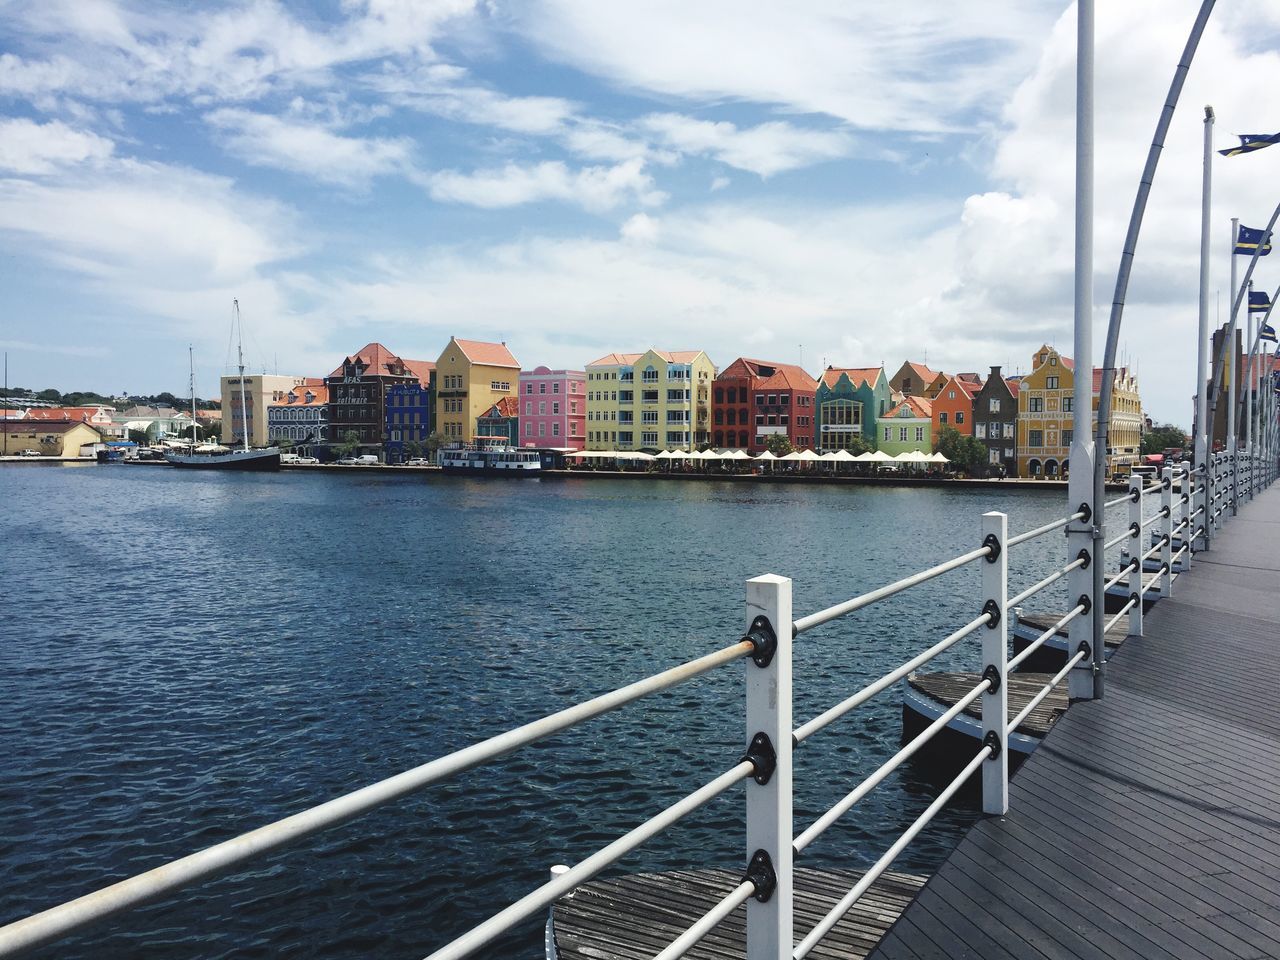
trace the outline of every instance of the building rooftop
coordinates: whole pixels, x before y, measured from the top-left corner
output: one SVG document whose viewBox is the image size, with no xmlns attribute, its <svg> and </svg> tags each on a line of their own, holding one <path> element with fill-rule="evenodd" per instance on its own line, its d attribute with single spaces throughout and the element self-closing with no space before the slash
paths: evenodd
<svg viewBox="0 0 1280 960">
<path fill-rule="evenodd" d="M 458 347 L 471 363 L 492 366 L 509 367 L 519 369 L 520 365 L 504 343 L 495 343 L 460 339 L 455 337 L 451 339 Z"/>
<path fill-rule="evenodd" d="M 932 401 L 924 398 L 913 396 L 906 396 L 902 401 L 891 409 L 882 419 L 890 419 L 900 415 L 900 410 L 907 407 L 916 418 L 932 419 Z"/>
<path fill-rule="evenodd" d="M 638 361 L 647 351 L 642 352 L 624 354 L 616 353 L 611 353 L 587 364 L 588 367 L 597 366 L 631 365 Z M 651 351 L 669 363 L 691 363 L 704 351 L 664 351 L 655 348 Z"/>
<path fill-rule="evenodd" d="M 803 391 L 816 391 L 818 382 L 798 365 L 773 362 L 743 357 L 734 361 L 720 373 L 719 377 L 731 377 L 736 375 L 733 371 L 736 366 L 741 365 L 755 378 L 760 380 L 756 387 L 768 389 L 787 389 Z"/>
<path fill-rule="evenodd" d="M 868 368 L 837 368 L 830 366 L 821 374 L 821 381 L 829 387 L 834 387 L 842 374 L 847 375 L 855 387 L 865 384 L 870 387 L 874 387 L 875 382 L 881 372 L 882 368 L 878 367 Z"/>
<path fill-rule="evenodd" d="M 97 432 L 93 426 L 80 420 L 37 421 L 28 419 L 0 419 L 0 432 L 11 434 L 35 432 L 49 434 L 65 433 L 79 426 L 85 426 Z"/>
<path fill-rule="evenodd" d="M 495 417 L 506 418 L 513 418 L 518 415 L 519 405 L 518 399 L 514 396 L 505 396 L 495 403 L 482 415 L 482 419 Z"/>
<path fill-rule="evenodd" d="M 110 408 L 99 406 L 81 406 L 73 407 L 32 408 L 26 412 L 26 418 L 30 420 L 50 421 L 69 420 L 87 421 L 101 412 L 108 416 L 110 415 Z"/>
</svg>

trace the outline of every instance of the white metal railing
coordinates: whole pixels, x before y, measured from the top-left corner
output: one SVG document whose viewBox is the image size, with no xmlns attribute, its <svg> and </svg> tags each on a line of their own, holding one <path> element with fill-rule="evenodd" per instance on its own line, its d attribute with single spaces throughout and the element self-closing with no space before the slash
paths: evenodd
<svg viewBox="0 0 1280 960">
<path fill-rule="evenodd" d="M 431 960 L 459 960 L 535 915 L 675 823 L 745 781 L 747 871 L 744 880 L 658 954 L 660 960 L 680 958 L 742 904 L 747 904 L 748 956 L 753 960 L 799 960 L 811 952 L 967 781 L 981 770 L 983 812 L 1000 815 L 1008 810 L 1008 743 L 1010 735 L 1078 668 L 1090 660 L 1105 637 L 1093 634 L 1091 610 L 1128 577 L 1130 594 L 1118 613 L 1102 621 L 1104 634 L 1129 615 L 1131 636 L 1142 636 L 1143 597 L 1158 587 L 1166 597 L 1172 592 L 1174 563 L 1193 557 L 1192 526 L 1197 517 L 1208 517 L 1223 491 L 1196 488 L 1196 472 L 1184 463 L 1165 468 L 1155 484 L 1132 477 L 1127 495 L 1105 503 L 1103 508 L 1128 505 L 1128 527 L 1116 538 L 1104 541 L 1106 523 L 1098 523 L 1092 542 L 1062 566 L 1009 597 L 1009 548 L 1090 521 L 1087 508 L 1011 537 L 1003 512 L 983 514 L 980 546 L 914 574 L 806 616 L 792 618 L 791 580 L 770 574 L 747 581 L 747 632 L 735 643 L 142 874 L 0 928 L 0 957 L 48 943 L 84 926 L 249 861 L 286 844 L 346 821 L 547 737 L 735 662 L 745 661 L 746 753 L 721 773 L 576 864 L 556 872 L 551 879 L 431 954 Z M 974 563 L 981 569 L 980 610 L 975 617 L 798 727 L 792 723 L 792 644 L 795 637 Z M 982 744 L 957 775 L 834 906 L 793 944 L 792 881 L 794 859 L 975 703 L 982 726 Z M 981 634 L 977 679 L 965 693 L 798 834 L 792 835 L 792 753 L 809 739 L 975 634 Z M 1150 549 L 1133 546 L 1127 564 L 1102 583 L 1103 595 L 1080 594 L 1071 608 L 1015 656 L 1009 657 L 1009 616 L 1015 607 L 1104 558 L 1107 550 L 1158 524 Z M 1044 683 L 1013 718 L 1009 716 L 1008 675 L 1067 626 L 1070 638 L 1064 666 Z M 1159 491 L 1160 509 L 1144 518 L 1144 498 Z M 1143 565 L 1159 554 L 1159 574 L 1144 582 Z M 1174 481 L 1183 483 L 1175 524 Z M 1204 474 L 1212 480 L 1220 461 Z"/>
</svg>

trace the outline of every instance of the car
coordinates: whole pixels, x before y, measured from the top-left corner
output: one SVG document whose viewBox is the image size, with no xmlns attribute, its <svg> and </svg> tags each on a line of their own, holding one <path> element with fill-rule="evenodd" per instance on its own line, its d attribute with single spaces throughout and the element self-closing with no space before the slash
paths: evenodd
<svg viewBox="0 0 1280 960">
<path fill-rule="evenodd" d="M 296 454 L 284 452 L 280 454 L 280 460 L 281 464 L 294 464 L 298 462 L 299 456 Z"/>
<path fill-rule="evenodd" d="M 317 464 L 320 462 L 317 457 L 309 456 L 297 456 L 293 462 L 300 465 L 310 465 Z"/>
<path fill-rule="evenodd" d="M 355 458 L 355 462 L 359 465 L 376 465 L 380 463 L 379 456 L 371 454 L 367 454 L 365 455 L 361 455 Z"/>
<path fill-rule="evenodd" d="M 24 449 L 17 454 L 17 456 L 26 457 L 40 457 L 44 455 L 40 451 L 33 449 Z"/>
<path fill-rule="evenodd" d="M 414 458 L 407 461 L 405 465 L 414 466 L 431 466 L 431 461 L 425 458 Z"/>
<path fill-rule="evenodd" d="M 337 459 L 336 463 L 339 465 L 358 465 L 360 461 L 355 457 L 350 456 Z"/>
</svg>

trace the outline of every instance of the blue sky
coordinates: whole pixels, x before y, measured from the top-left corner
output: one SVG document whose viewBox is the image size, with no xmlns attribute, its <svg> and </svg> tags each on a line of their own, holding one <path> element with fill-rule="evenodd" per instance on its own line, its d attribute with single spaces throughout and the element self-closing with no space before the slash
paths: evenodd
<svg viewBox="0 0 1280 960">
<path fill-rule="evenodd" d="M 924 358 L 947 370 L 1023 369 L 1041 341 L 1070 348 L 1074 8 L 1057 0 L 956 4 L 670 2 L 333 0 L 309 5 L 267 2 L 141 4 L 115 0 L 0 0 L 0 275 L 8 306 L 0 333 L 13 385 L 140 392 L 185 391 L 187 343 L 195 344 L 201 393 L 211 393 L 227 362 L 232 297 L 241 299 L 253 368 L 319 376 L 373 338 L 410 358 L 434 359 L 450 335 L 506 340 L 525 365 L 578 366 L 612 350 L 703 347 L 721 367 L 740 355 L 854 367 Z M 1194 352 L 1201 103 L 1215 103 L 1222 146 L 1236 133 L 1280 129 L 1268 95 L 1280 78 L 1275 5 L 1253 0 L 1215 12 L 1165 157 L 1139 257 L 1123 341 L 1152 415 L 1187 423 Z M 1103 324 L 1127 214 L 1150 133 L 1195 9 L 1191 0 L 1098 5 L 1098 320 Z M 1224 243 L 1230 215 L 1261 226 L 1271 211 L 1280 149 L 1219 164 L 1216 213 Z"/>
</svg>

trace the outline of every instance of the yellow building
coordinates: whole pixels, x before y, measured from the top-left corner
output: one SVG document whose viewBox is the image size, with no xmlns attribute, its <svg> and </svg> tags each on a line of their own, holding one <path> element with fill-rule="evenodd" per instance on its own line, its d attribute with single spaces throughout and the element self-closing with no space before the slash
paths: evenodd
<svg viewBox="0 0 1280 960">
<path fill-rule="evenodd" d="M 436 429 L 447 442 L 470 442 L 476 437 L 476 420 L 504 397 L 517 397 L 520 366 L 505 344 L 466 340 L 452 337 L 436 363 Z"/>
<path fill-rule="evenodd" d="M 2 419 L 0 423 L 0 455 L 13 456 L 29 455 L 28 451 L 51 457 L 80 457 L 82 448 L 103 442 L 103 434 L 83 421 L 65 421 L 49 422 L 32 419 Z"/>
<path fill-rule="evenodd" d="M 1019 475 L 1025 477 L 1061 477 L 1067 474 L 1074 419 L 1073 400 L 1075 374 L 1074 361 L 1045 344 L 1034 355 L 1032 372 L 1021 380 L 1018 393 L 1017 452 Z M 1136 379 L 1126 367 L 1115 373 L 1110 424 L 1108 428 L 1107 473 L 1126 472 L 1138 461 L 1141 441 L 1142 414 Z M 1091 432 L 1096 430 L 1098 401 L 1102 378 L 1102 369 L 1092 369 Z"/>
<path fill-rule="evenodd" d="M 709 442 L 711 384 L 718 371 L 703 351 L 661 351 L 653 349 L 641 354 L 610 354 L 587 365 L 587 450 L 641 450 L 684 449 Z"/>
<path fill-rule="evenodd" d="M 222 376 L 221 381 L 221 405 L 225 415 L 222 420 L 221 433 L 222 443 L 230 445 L 240 444 L 245 432 L 245 419 L 247 414 L 250 445 L 261 447 L 269 445 L 268 409 L 273 405 L 283 402 L 292 388 L 305 384 L 306 377 L 262 374 L 245 376 L 243 402 L 240 376 Z"/>
</svg>

